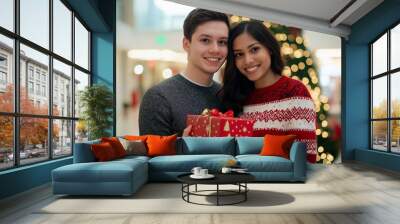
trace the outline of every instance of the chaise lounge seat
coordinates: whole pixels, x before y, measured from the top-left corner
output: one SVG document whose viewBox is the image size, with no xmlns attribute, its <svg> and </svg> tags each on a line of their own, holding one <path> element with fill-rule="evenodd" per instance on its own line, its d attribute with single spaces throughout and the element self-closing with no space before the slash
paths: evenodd
<svg viewBox="0 0 400 224">
<path fill-rule="evenodd" d="M 94 140 L 93 142 L 76 144 L 74 160 L 80 162 L 60 167 L 52 171 L 53 187 L 53 193 L 56 194 L 81 195 L 131 195 L 137 191 L 140 187 L 148 181 L 148 162 L 149 158 L 145 156 L 130 156 L 116 160 L 104 162 L 95 162 L 95 159 L 90 149 L 90 145 L 96 143 Z"/>
</svg>

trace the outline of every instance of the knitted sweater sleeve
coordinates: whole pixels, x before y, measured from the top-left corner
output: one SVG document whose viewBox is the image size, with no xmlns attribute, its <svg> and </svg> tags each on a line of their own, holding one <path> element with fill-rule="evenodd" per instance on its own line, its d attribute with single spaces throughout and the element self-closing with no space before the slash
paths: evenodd
<svg viewBox="0 0 400 224">
<path fill-rule="evenodd" d="M 169 135 L 174 134 L 174 130 L 172 130 L 172 118 L 170 105 L 165 97 L 155 88 L 150 88 L 145 94 L 142 99 L 139 112 L 139 129 L 140 135 L 145 135 L 150 134 L 166 136 Z"/>
<path fill-rule="evenodd" d="M 298 134 L 298 141 L 306 143 L 307 149 L 307 158 L 309 162 L 314 163 L 316 162 L 317 148 L 317 140 L 315 132 L 317 122 L 314 102 L 307 88 L 302 84 L 298 84 L 294 89 L 293 95 L 297 98 L 302 98 L 306 103 L 303 104 L 301 111 L 298 113 L 304 113 L 304 117 L 310 124 L 308 130 L 303 130 L 299 127 L 293 127 L 299 130 Z M 300 104 L 299 107 L 300 110 Z"/>
</svg>

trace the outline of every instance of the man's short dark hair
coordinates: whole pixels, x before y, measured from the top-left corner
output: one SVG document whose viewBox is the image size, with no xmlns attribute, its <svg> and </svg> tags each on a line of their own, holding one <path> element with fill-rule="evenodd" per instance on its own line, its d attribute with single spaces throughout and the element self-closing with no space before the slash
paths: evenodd
<svg viewBox="0 0 400 224">
<path fill-rule="evenodd" d="M 218 12 L 202 9 L 197 8 L 197 9 L 192 10 L 185 19 L 183 26 L 184 36 L 189 40 L 191 40 L 191 38 L 197 27 L 202 24 L 206 22 L 213 21 L 220 21 L 225 23 L 229 29 L 230 26 L 228 17 L 226 14 Z"/>
</svg>

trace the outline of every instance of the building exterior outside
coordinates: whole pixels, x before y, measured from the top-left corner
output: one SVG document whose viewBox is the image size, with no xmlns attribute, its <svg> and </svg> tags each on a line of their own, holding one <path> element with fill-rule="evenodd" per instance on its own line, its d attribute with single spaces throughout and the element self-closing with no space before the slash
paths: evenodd
<svg viewBox="0 0 400 224">
<path fill-rule="evenodd" d="M 33 108 L 39 109 L 39 114 L 47 115 L 49 106 L 49 67 L 32 58 L 26 56 L 21 49 L 20 60 L 20 89 L 21 95 L 25 93 Z M 72 117 L 72 83 L 71 68 L 69 71 L 61 71 L 54 68 L 53 74 L 53 115 L 60 117 Z M 71 153 L 72 134 L 72 121 L 63 119 L 53 119 L 53 133 L 58 132 L 53 138 L 54 157 L 65 155 Z M 0 41 L 0 96 L 4 94 L 8 91 L 13 91 L 14 87 L 13 60 L 13 49 L 6 44 Z M 31 145 L 24 145 L 24 149 L 21 148 L 20 159 L 26 159 L 34 157 L 31 149 L 35 147 Z M 2 154 L 2 162 L 11 162 L 13 159 L 12 147 L 8 150 L 3 148 L 1 152 L 10 151 L 6 155 Z M 42 151 L 37 154 L 48 155 L 47 140 L 44 146 L 38 148 Z M 24 108 L 24 104 L 21 103 L 20 112 L 29 114 L 30 110 Z M 75 105 L 79 105 L 79 97 L 76 97 Z M 75 85 L 79 85 L 79 80 L 75 80 Z M 0 105 L 1 107 L 5 107 L 5 105 Z M 22 95 L 20 100 L 23 100 Z M 0 138 L 5 137 L 0 135 Z M 2 104 L 5 102 L 0 102 Z"/>
</svg>

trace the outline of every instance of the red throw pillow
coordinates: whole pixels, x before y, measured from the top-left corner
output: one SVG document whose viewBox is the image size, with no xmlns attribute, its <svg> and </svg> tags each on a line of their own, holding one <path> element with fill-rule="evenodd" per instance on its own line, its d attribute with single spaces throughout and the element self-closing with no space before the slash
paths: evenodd
<svg viewBox="0 0 400 224">
<path fill-rule="evenodd" d="M 174 135 L 168 136 L 148 135 L 146 142 L 147 143 L 148 151 L 148 156 L 155 157 L 153 156 L 170 155 L 175 155 L 176 153 L 176 142 L 177 136 L 176 134 Z"/>
<path fill-rule="evenodd" d="M 110 143 L 106 142 L 104 142 L 97 144 L 93 144 L 91 145 L 91 149 L 97 161 L 107 161 L 112 160 L 117 158 L 115 152 Z"/>
<path fill-rule="evenodd" d="M 298 136 L 294 135 L 270 135 L 268 134 L 264 136 L 264 144 L 262 149 L 260 153 L 260 155 L 265 156 L 280 156 L 289 159 L 290 149 L 292 144 L 296 138 Z"/>
<path fill-rule="evenodd" d="M 123 146 L 118 139 L 119 138 L 113 137 L 103 137 L 101 140 L 101 142 L 106 142 L 110 143 L 110 144 L 114 150 L 115 154 L 116 154 L 117 158 L 125 157 L 126 156 L 126 152 Z"/>
</svg>

